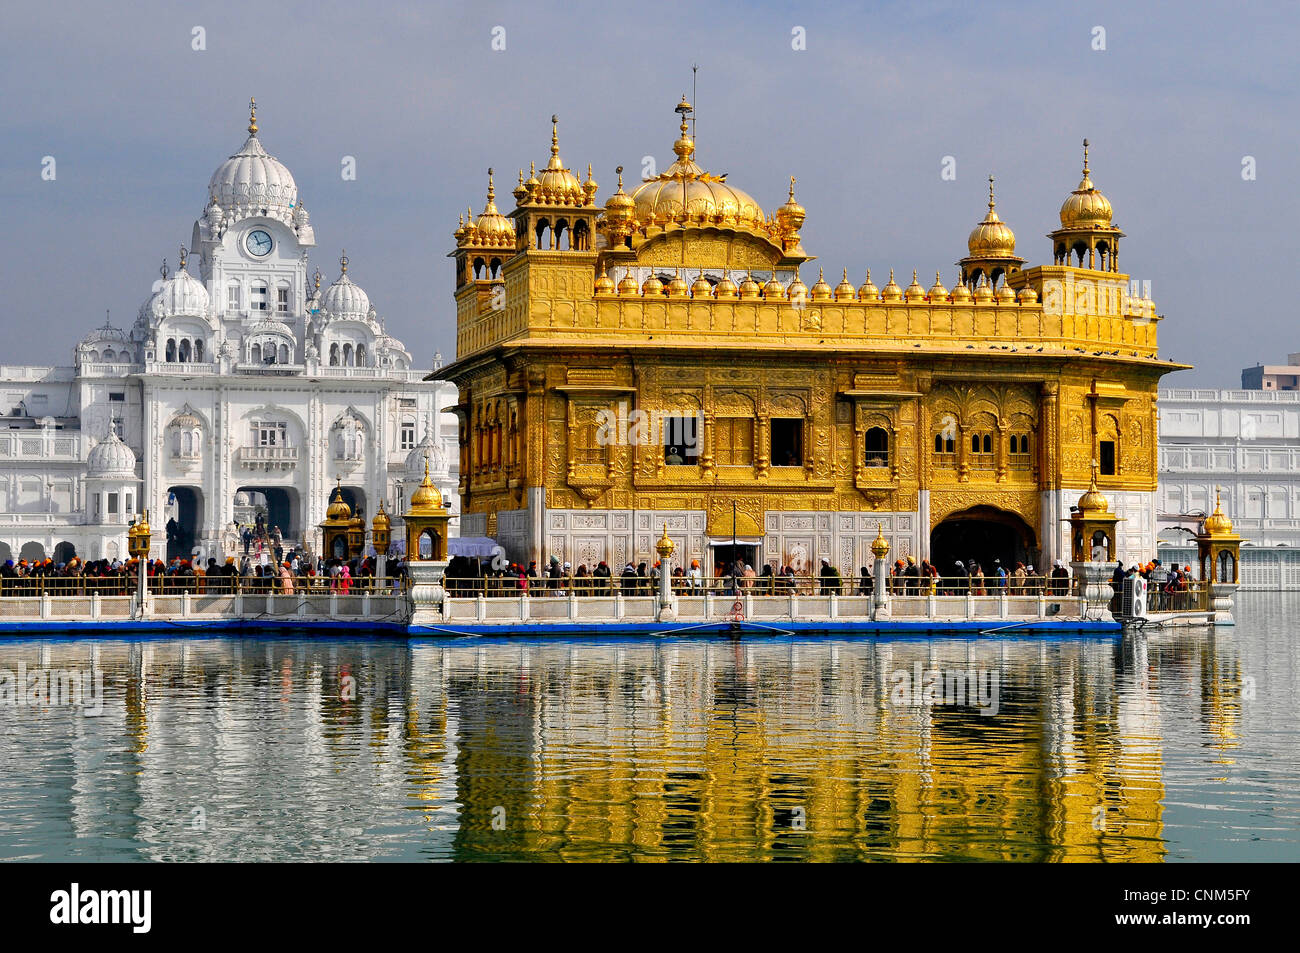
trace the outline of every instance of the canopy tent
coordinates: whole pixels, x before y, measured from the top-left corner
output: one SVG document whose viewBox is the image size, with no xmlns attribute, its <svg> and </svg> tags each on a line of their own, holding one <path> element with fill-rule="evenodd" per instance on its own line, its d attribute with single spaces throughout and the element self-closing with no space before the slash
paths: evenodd
<svg viewBox="0 0 1300 953">
<path fill-rule="evenodd" d="M 491 557 L 497 549 L 497 541 L 487 537 L 450 537 L 448 541 L 448 555 L 481 558 Z"/>
</svg>

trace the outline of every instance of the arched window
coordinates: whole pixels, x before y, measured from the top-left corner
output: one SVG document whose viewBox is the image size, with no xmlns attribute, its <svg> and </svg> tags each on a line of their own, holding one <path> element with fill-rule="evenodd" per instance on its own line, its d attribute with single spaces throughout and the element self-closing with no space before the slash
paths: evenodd
<svg viewBox="0 0 1300 953">
<path fill-rule="evenodd" d="M 204 362 L 204 342 L 200 339 L 194 340 L 194 362 Z"/>
<path fill-rule="evenodd" d="M 366 366 L 366 349 L 364 343 L 358 343 L 356 350 L 356 365 L 362 367 Z"/>
<path fill-rule="evenodd" d="M 956 453 L 956 444 L 955 435 L 946 435 L 943 433 L 936 433 L 934 439 L 934 452 L 937 454 L 946 454 L 950 455 Z"/>
<path fill-rule="evenodd" d="M 345 343 L 343 347 L 343 366 L 354 366 L 354 360 L 353 347 L 351 343 Z"/>
<path fill-rule="evenodd" d="M 571 242 L 573 250 L 581 251 L 585 251 L 589 250 L 589 236 L 588 227 L 585 221 L 579 221 L 573 226 Z"/>
<path fill-rule="evenodd" d="M 260 344 L 254 344 L 252 345 L 250 353 L 250 361 L 254 364 L 260 364 L 262 361 L 262 350 Z"/>
<path fill-rule="evenodd" d="M 330 345 L 329 356 L 329 366 L 339 366 L 339 348 L 337 343 L 333 343 Z"/>
<path fill-rule="evenodd" d="M 289 352 L 287 344 L 281 344 L 279 347 L 278 358 L 280 364 L 289 364 Z"/>
<path fill-rule="evenodd" d="M 184 363 L 188 363 L 191 358 L 191 345 L 189 339 L 182 339 L 179 344 L 178 353 L 178 361 Z"/>
<path fill-rule="evenodd" d="M 115 361 L 116 357 L 115 353 L 111 348 L 107 348 L 104 352 L 103 359 L 106 362 L 111 362 Z"/>
<path fill-rule="evenodd" d="M 870 467 L 889 467 L 889 439 L 887 431 L 880 427 L 872 427 L 865 433 L 865 466 Z"/>
<path fill-rule="evenodd" d="M 176 358 L 176 343 L 175 339 L 168 339 L 165 346 L 165 362 L 175 362 Z"/>
</svg>

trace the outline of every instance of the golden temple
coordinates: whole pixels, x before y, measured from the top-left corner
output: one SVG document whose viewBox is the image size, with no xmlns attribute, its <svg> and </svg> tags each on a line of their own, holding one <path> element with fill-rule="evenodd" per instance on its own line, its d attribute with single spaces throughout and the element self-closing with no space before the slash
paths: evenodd
<svg viewBox="0 0 1300 953">
<path fill-rule="evenodd" d="M 1086 139 L 1081 182 L 1065 197 L 1051 241 L 1052 264 L 1024 267 L 1012 229 L 997 216 L 991 176 L 987 212 L 970 234 L 955 284 L 887 281 L 828 279 L 821 267 L 810 288 L 800 275 L 810 259 L 799 237 L 806 218 L 791 177 L 786 201 L 769 214 L 747 193 L 698 165 L 685 98 L 671 165 L 626 192 L 620 166 L 617 188 L 600 204 L 590 166 L 584 179 L 564 164 L 553 118 L 549 161 L 518 175 L 513 212 L 498 211 L 491 169 L 485 210 L 462 220 L 455 233 L 457 359 L 434 375 L 459 387 L 461 534 L 494 536 L 514 559 L 612 565 L 654 560 L 653 544 L 664 521 L 684 560 L 703 559 L 706 569 L 731 558 L 808 570 L 824 558 L 847 573 L 871 564 L 870 545 L 881 525 L 896 557 L 932 558 L 945 570 L 955 558 L 1044 564 L 1069 557 L 1067 520 L 1096 463 L 1100 485 L 1120 519 L 1117 551 L 1127 562 L 1155 552 L 1156 390 L 1162 375 L 1185 366 L 1158 359 L 1156 306 L 1118 268 L 1120 232 L 1109 201 L 1092 183 Z"/>
</svg>

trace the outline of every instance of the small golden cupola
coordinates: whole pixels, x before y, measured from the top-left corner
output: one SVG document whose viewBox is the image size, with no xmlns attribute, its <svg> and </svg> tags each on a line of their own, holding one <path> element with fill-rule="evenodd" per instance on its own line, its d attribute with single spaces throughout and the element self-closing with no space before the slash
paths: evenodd
<svg viewBox="0 0 1300 953">
<path fill-rule="evenodd" d="M 815 301 L 823 301 L 832 299 L 832 287 L 824 280 L 824 270 L 820 268 L 817 281 L 811 288 L 811 298 Z"/>
<path fill-rule="evenodd" d="M 1204 520 L 1203 529 L 1204 535 L 1217 537 L 1224 536 L 1231 536 L 1233 532 L 1233 525 L 1230 519 L 1223 512 L 1221 506 L 1220 491 L 1216 486 L 1216 504 L 1213 513 Z"/>
<path fill-rule="evenodd" d="M 489 179 L 486 203 L 484 209 L 475 222 L 478 243 L 486 247 L 513 248 L 516 240 L 516 234 L 512 222 L 499 212 L 495 204 L 494 169 L 488 168 Z"/>
<path fill-rule="evenodd" d="M 558 138 L 558 116 L 552 115 L 553 128 L 550 157 L 538 180 L 539 184 L 532 192 L 532 202 L 540 204 L 582 206 L 588 204 L 588 194 L 577 175 L 565 167 L 559 153 Z"/>
<path fill-rule="evenodd" d="M 925 299 L 925 292 L 919 283 L 917 272 L 914 268 L 911 284 L 905 289 L 904 296 L 906 301 L 910 303 L 920 302 Z"/>
<path fill-rule="evenodd" d="M 1059 212 L 1061 227 L 1050 234 L 1053 245 L 1053 259 L 1055 264 L 1118 273 L 1118 242 L 1125 234 L 1112 223 L 1113 210 L 1110 202 L 1094 185 L 1090 177 L 1089 158 L 1089 142 L 1085 139 L 1083 143 L 1084 148 L 1082 178 L 1078 186 L 1064 201 Z"/>
<path fill-rule="evenodd" d="M 842 272 L 842 280 L 836 287 L 834 293 L 835 300 L 840 301 L 844 301 L 853 300 L 856 292 L 853 286 L 849 281 L 847 277 L 847 267 Z"/>
<path fill-rule="evenodd" d="M 604 223 L 613 244 L 625 244 L 635 227 L 635 202 L 623 189 L 623 166 L 619 165 L 616 170 L 618 178 L 617 189 L 607 200 L 604 207 Z"/>
<path fill-rule="evenodd" d="M 982 276 L 986 276 L 994 289 L 1003 277 L 1018 272 L 1026 260 L 1015 254 L 1015 237 L 1011 228 L 1001 220 L 997 213 L 994 193 L 994 178 L 991 174 L 988 179 L 989 187 L 988 208 L 985 217 L 971 232 L 968 238 L 968 256 L 957 263 L 962 268 L 962 283 L 973 290 Z"/>
<path fill-rule="evenodd" d="M 902 300 L 903 294 L 901 287 L 895 281 L 893 269 L 891 267 L 888 281 L 881 292 L 881 300 L 887 302 L 896 302 Z"/>
<path fill-rule="evenodd" d="M 873 284 L 869 267 L 866 272 L 866 277 L 864 282 L 858 289 L 857 295 L 859 300 L 864 301 L 875 302 L 879 300 L 880 296 L 880 290 Z"/>
<path fill-rule="evenodd" d="M 341 478 L 333 492 L 327 508 L 326 519 L 333 521 L 350 520 L 352 512 L 350 507 L 343 497 L 341 489 Z"/>
</svg>

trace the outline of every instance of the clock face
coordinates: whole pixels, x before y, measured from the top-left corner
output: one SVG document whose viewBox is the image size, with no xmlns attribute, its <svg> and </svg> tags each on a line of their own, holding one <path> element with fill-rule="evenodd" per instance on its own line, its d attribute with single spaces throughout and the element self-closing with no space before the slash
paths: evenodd
<svg viewBox="0 0 1300 953">
<path fill-rule="evenodd" d="M 268 232 L 262 229 L 256 229 L 248 233 L 245 242 L 246 247 L 249 253 L 257 257 L 263 257 L 270 253 L 274 243 Z"/>
</svg>

